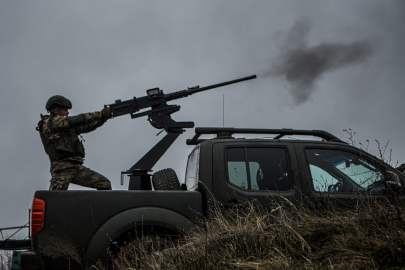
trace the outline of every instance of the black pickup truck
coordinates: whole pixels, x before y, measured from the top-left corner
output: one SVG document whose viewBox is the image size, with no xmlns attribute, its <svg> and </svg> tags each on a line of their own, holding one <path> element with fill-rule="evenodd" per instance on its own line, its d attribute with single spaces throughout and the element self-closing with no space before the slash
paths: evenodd
<svg viewBox="0 0 405 270">
<path fill-rule="evenodd" d="M 138 190 L 118 191 L 37 191 L 33 199 L 31 228 L 32 232 L 32 253 L 21 254 L 22 269 L 83 269 L 101 259 L 110 246 L 123 244 L 136 234 L 145 234 L 150 233 L 172 235 L 179 235 L 187 233 L 195 229 L 201 215 L 207 215 L 213 202 L 212 198 L 226 206 L 230 206 L 244 199 L 254 199 L 270 207 L 286 199 L 298 204 L 307 202 L 323 204 L 326 194 L 329 200 L 340 206 L 350 207 L 360 198 L 386 196 L 389 189 L 395 191 L 399 199 L 404 200 L 405 194 L 402 188 L 405 183 L 405 175 L 379 159 L 355 147 L 349 145 L 327 132 L 318 130 L 267 129 L 195 128 L 196 135 L 187 141 L 187 145 L 195 145 L 188 159 L 185 182 L 181 187 L 174 172 L 170 168 L 156 172 L 151 179 L 156 190 L 146 190 L 152 185 L 145 185 L 145 176 Z M 255 139 L 235 138 L 235 134 L 274 134 L 274 139 Z M 304 135 L 320 137 L 322 141 L 314 140 L 282 139 L 285 135 L 293 136 Z M 214 139 L 198 139 L 203 134 L 216 134 Z M 30 268 L 23 266 L 31 264 Z"/>
</svg>

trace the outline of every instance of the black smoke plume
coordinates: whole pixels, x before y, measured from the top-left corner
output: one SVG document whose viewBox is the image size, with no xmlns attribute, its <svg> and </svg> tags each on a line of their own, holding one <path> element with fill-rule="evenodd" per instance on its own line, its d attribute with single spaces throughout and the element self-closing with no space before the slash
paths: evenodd
<svg viewBox="0 0 405 270">
<path fill-rule="evenodd" d="M 372 53 L 372 48 L 369 42 L 365 40 L 361 41 L 357 41 L 349 44 L 329 44 L 325 43 L 311 47 L 307 47 L 306 38 L 310 29 L 310 25 L 308 21 L 297 21 L 294 25 L 287 33 L 281 35 L 281 52 L 278 61 L 272 66 L 270 71 L 267 75 L 275 77 L 284 77 L 291 85 L 290 91 L 297 105 L 301 104 L 308 100 L 315 88 L 317 80 L 321 78 L 323 74 L 345 66 L 363 63 Z"/>
</svg>

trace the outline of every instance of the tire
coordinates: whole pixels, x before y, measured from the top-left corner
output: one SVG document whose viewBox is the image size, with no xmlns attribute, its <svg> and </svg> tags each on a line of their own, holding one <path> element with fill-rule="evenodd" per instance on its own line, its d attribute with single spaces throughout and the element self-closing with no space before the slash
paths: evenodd
<svg viewBox="0 0 405 270">
<path fill-rule="evenodd" d="M 111 244 L 107 249 L 101 260 L 96 263 L 96 269 L 110 270 L 123 269 L 121 265 L 132 266 L 136 266 L 142 269 L 146 268 L 148 263 L 143 260 L 146 256 L 152 256 L 156 252 L 161 253 L 166 249 L 174 248 L 180 236 L 170 232 L 155 227 L 153 228 L 146 228 L 147 230 L 137 235 L 134 227 L 131 231 L 129 231 L 124 233 L 114 241 Z"/>
<path fill-rule="evenodd" d="M 155 190 L 182 190 L 177 176 L 174 170 L 170 168 L 167 168 L 154 173 L 152 180 L 153 186 Z"/>
</svg>

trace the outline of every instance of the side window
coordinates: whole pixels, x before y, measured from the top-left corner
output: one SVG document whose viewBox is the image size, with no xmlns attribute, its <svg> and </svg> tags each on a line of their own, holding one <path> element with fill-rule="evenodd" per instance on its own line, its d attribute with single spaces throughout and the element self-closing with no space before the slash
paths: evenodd
<svg viewBox="0 0 405 270">
<path fill-rule="evenodd" d="M 290 184 L 286 159 L 286 154 L 284 148 L 247 148 L 247 156 L 249 161 L 250 173 L 252 184 L 252 189 L 255 189 L 254 186 L 257 186 L 259 190 L 277 190 L 282 191 L 289 190 Z"/>
<path fill-rule="evenodd" d="M 248 187 L 248 182 L 246 164 L 244 149 L 245 148 L 228 148 L 227 151 L 227 165 L 229 180 L 231 183 L 243 189 L 247 189 Z"/>
<path fill-rule="evenodd" d="M 313 185 L 315 190 L 321 192 L 327 192 L 329 186 L 333 186 L 337 184 L 339 181 L 327 172 L 321 168 L 313 165 L 310 165 L 310 169 L 313 181 Z"/>
<path fill-rule="evenodd" d="M 199 165 L 200 153 L 200 149 L 199 145 L 197 145 L 189 156 L 188 159 L 186 171 L 185 181 L 187 188 L 187 190 L 192 191 L 198 190 Z"/>
<path fill-rule="evenodd" d="M 251 189 L 254 190 L 259 190 L 259 187 L 257 179 L 258 173 L 259 172 L 260 174 L 260 164 L 257 162 L 253 162 L 249 161 L 249 167 L 251 183 Z M 262 174 L 261 176 L 263 176 Z M 260 175 L 259 176 L 260 178 Z"/>
<path fill-rule="evenodd" d="M 383 180 L 383 171 L 359 156 L 346 151 L 327 149 L 307 149 L 306 153 L 308 160 L 315 191 L 326 192 L 364 192 L 372 186 L 375 182 Z"/>
<path fill-rule="evenodd" d="M 237 148 L 227 148 L 227 165 L 229 180 L 231 183 L 243 189 L 258 190 L 273 190 L 284 191 L 290 189 L 290 182 L 286 156 L 286 151 L 282 148 L 264 148 L 254 147 L 246 148 L 241 147 Z"/>
</svg>

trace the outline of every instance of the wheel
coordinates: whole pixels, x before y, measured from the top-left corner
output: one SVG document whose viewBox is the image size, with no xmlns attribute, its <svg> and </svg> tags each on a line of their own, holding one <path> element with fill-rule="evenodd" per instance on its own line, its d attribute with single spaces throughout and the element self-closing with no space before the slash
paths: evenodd
<svg viewBox="0 0 405 270">
<path fill-rule="evenodd" d="M 147 227 L 142 228 L 142 232 L 136 232 L 136 229 L 126 232 L 122 234 L 110 244 L 103 257 L 95 266 L 100 268 L 94 268 L 97 269 L 109 270 L 124 269 L 144 269 L 148 264 L 145 258 L 157 253 L 164 252 L 164 250 L 174 248 L 180 236 L 159 227 Z"/>
<path fill-rule="evenodd" d="M 177 176 L 174 170 L 170 168 L 168 168 L 159 171 L 155 173 L 154 174 L 152 178 L 152 182 L 155 190 L 182 190 Z"/>
</svg>

